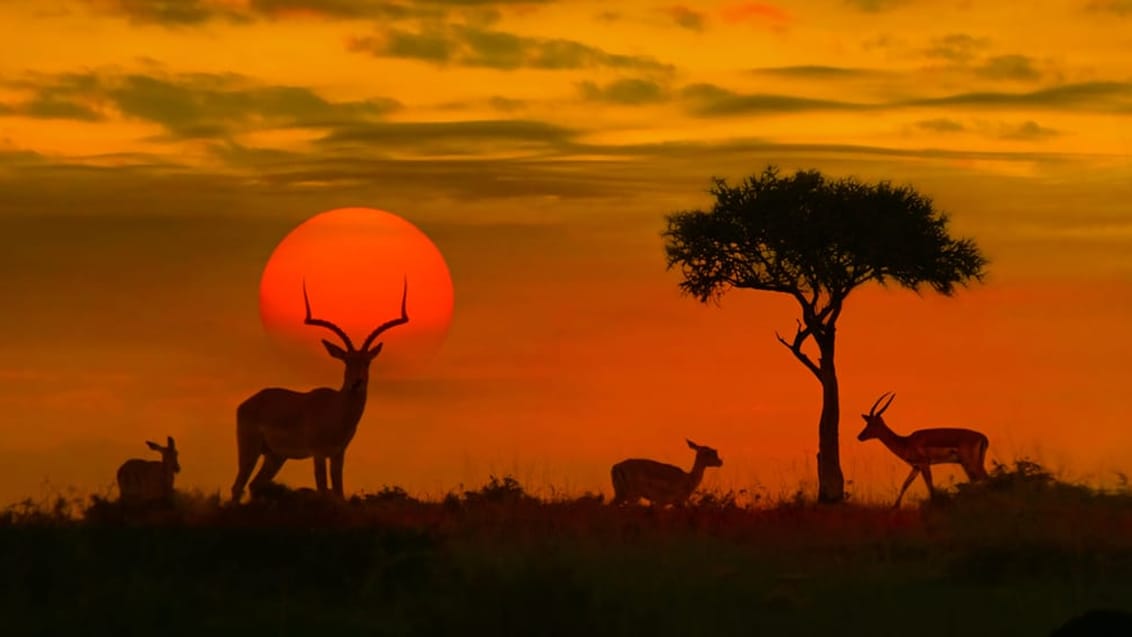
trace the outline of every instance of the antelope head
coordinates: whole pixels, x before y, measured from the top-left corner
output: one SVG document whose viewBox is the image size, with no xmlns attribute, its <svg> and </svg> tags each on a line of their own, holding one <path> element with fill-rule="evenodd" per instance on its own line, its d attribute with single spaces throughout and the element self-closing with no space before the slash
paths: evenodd
<svg viewBox="0 0 1132 637">
<path fill-rule="evenodd" d="M 888 409 L 895 397 L 895 393 L 887 392 L 880 396 L 871 408 L 868 414 L 862 414 L 862 418 L 866 421 L 866 426 L 857 437 L 859 441 L 865 441 L 871 439 L 880 437 L 880 433 L 888 429 L 888 428 L 881 415 Z M 879 410 L 877 408 L 881 401 L 891 394 L 891 396 Z"/>
<path fill-rule="evenodd" d="M 173 473 L 177 473 L 181 470 L 178 460 L 178 454 L 173 437 L 167 435 L 167 446 L 163 446 L 151 441 L 146 441 L 147 446 L 151 449 L 160 453 L 162 457 L 162 464 L 166 467 Z"/>
<path fill-rule="evenodd" d="M 366 337 L 360 348 L 355 347 L 351 339 L 342 328 L 327 320 L 313 318 L 304 279 L 303 292 L 306 313 L 304 324 L 328 329 L 338 336 L 345 348 L 323 338 L 322 342 L 330 356 L 342 361 L 345 365 L 343 390 L 353 393 L 364 392 L 367 386 L 370 364 L 381 352 L 384 343 L 374 341 L 385 331 L 408 322 L 407 307 L 407 276 L 404 283 L 400 317 L 387 321 L 376 328 Z"/>
<path fill-rule="evenodd" d="M 696 452 L 695 463 L 696 466 L 710 467 L 721 467 L 723 463 L 716 450 L 710 447 L 699 445 L 690 440 L 686 439 L 688 446 Z"/>
</svg>

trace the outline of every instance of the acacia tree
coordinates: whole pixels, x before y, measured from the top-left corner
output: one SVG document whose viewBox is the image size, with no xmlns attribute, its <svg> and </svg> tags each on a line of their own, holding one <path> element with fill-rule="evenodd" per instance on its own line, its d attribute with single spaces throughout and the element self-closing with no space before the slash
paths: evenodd
<svg viewBox="0 0 1132 637">
<path fill-rule="evenodd" d="M 798 171 L 792 176 L 781 176 L 773 165 L 746 180 L 734 188 L 718 177 L 709 192 L 716 198 L 711 211 L 682 211 L 667 216 L 666 247 L 668 269 L 679 266 L 683 274 L 682 291 L 705 303 L 718 300 L 731 287 L 790 294 L 802 309 L 793 338 L 776 337 L 822 385 L 822 408 L 819 423 L 819 501 L 829 503 L 844 501 L 844 483 L 839 454 L 839 392 L 834 358 L 836 326 L 849 293 L 871 280 L 885 285 L 890 281 L 918 292 L 924 286 L 948 297 L 958 286 L 983 279 L 987 262 L 972 239 L 954 239 L 948 234 L 948 216 L 933 209 L 931 200 L 907 186 L 896 187 L 885 181 L 870 185 L 851 178 L 830 180 L 817 171 Z M 809 341 L 817 351 L 817 361 L 804 350 Z"/>
</svg>

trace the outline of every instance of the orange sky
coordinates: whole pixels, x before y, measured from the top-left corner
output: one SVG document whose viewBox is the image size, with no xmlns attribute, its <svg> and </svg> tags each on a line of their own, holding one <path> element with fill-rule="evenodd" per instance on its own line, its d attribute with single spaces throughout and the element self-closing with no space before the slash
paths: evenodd
<svg viewBox="0 0 1132 637">
<path fill-rule="evenodd" d="M 705 3 L 463 0 L 431 1 L 225 0 L 155 3 L 132 0 L 18 0 L 0 3 L 6 53 L 0 57 L 0 299 L 0 503 L 64 487 L 104 491 L 122 459 L 149 454 L 141 441 L 175 435 L 182 450 L 181 486 L 226 490 L 234 473 L 234 408 L 264 385 L 308 387 L 339 382 L 334 362 L 308 370 L 281 360 L 260 325 L 256 296 L 262 267 L 279 239 L 309 215 L 341 206 L 368 206 L 396 212 L 424 230 L 445 254 L 454 279 L 456 312 L 447 343 L 433 365 L 409 378 L 374 377 L 369 407 L 346 461 L 347 490 L 395 484 L 430 495 L 508 471 L 537 488 L 608 490 L 608 465 L 631 454 L 690 465 L 684 437 L 717 447 L 726 464 L 705 485 L 784 492 L 814 481 L 819 387 L 772 335 L 792 328 L 796 310 L 788 300 L 751 292 L 730 293 L 717 309 L 678 295 L 676 274 L 665 272 L 660 232 L 666 212 L 711 205 L 705 191 L 713 174 L 737 179 L 769 164 L 913 184 L 951 215 L 954 233 L 975 238 L 991 261 L 987 284 L 946 299 L 870 286 L 851 296 L 839 330 L 844 468 L 861 497 L 893 497 L 905 470 L 879 443 L 858 444 L 859 414 L 884 390 L 898 392 L 888 420 L 900 432 L 923 426 L 972 426 L 988 433 L 996 460 L 1028 455 L 1078 476 L 1106 480 L 1132 469 L 1132 413 L 1125 395 L 1132 379 L 1132 78 L 1132 6 L 1124 0 L 1045 1 L 1022 4 L 932 0 L 836 0 Z M 292 484 L 311 484 L 309 463 L 290 463 L 280 476 Z"/>
</svg>

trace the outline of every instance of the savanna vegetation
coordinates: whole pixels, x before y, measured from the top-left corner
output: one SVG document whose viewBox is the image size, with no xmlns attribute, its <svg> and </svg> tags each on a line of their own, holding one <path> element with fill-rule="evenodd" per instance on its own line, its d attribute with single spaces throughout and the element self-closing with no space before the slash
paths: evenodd
<svg viewBox="0 0 1132 637">
<path fill-rule="evenodd" d="M 835 358 L 837 324 L 850 294 L 860 286 L 873 282 L 915 290 L 928 289 L 949 297 L 960 287 L 984 279 L 987 261 L 973 239 L 950 236 L 948 215 L 935 209 L 931 200 L 910 186 L 895 186 L 889 182 L 863 183 L 852 177 L 831 179 L 814 170 L 782 175 L 773 165 L 733 186 L 716 177 L 709 192 L 716 201 L 710 210 L 689 210 L 668 215 L 664 237 L 668 269 L 678 269 L 683 276 L 680 289 L 702 302 L 717 300 L 730 289 L 745 289 L 789 295 L 798 303 L 801 315 L 793 338 L 777 338 L 822 386 L 822 406 L 818 428 L 818 500 L 836 504 L 845 498 L 845 484 L 840 461 L 840 393 Z"/>
<path fill-rule="evenodd" d="M 1018 460 L 1011 466 L 997 465 L 984 483 L 958 485 L 916 509 L 855 504 L 815 505 L 800 496 L 771 502 L 734 493 L 699 493 L 687 507 L 656 509 L 645 506 L 611 507 L 598 496 L 535 498 L 509 476 L 435 501 L 418 501 L 396 486 L 343 499 L 274 486 L 246 505 L 223 504 L 219 495 L 177 493 L 171 505 L 130 509 L 104 498 L 16 504 L 0 515 L 0 632 L 5 635 L 127 634 L 204 635 L 910 635 L 1045 635 L 1072 615 L 1097 606 L 1132 611 L 1132 489 L 1101 490 L 1058 479 L 1038 464 Z"/>
<path fill-rule="evenodd" d="M 823 388 L 817 497 L 763 498 L 747 493 L 699 493 L 679 507 L 611 506 L 600 496 L 536 497 L 510 476 L 435 500 L 419 500 L 398 487 L 341 498 L 344 453 L 364 410 L 368 368 L 381 346 L 369 347 L 385 329 L 408 322 L 406 281 L 400 317 L 380 324 L 358 349 L 338 326 L 307 311 L 305 324 L 332 330 L 346 348 L 324 341 L 329 353 L 347 365 L 342 389 L 311 392 L 271 389 L 257 393 L 238 409 L 241 461 L 231 498 L 173 490 L 178 463 L 174 440 L 150 444 L 163 461 L 130 460 L 117 473 L 124 500 L 99 497 L 20 503 L 0 512 L 0 635 L 137 634 L 188 635 L 870 635 L 1046 635 L 1075 615 L 1097 607 L 1132 612 L 1132 489 L 1104 490 L 1060 479 L 1029 459 L 983 471 L 987 439 L 981 433 L 945 428 L 896 437 L 883 423 L 879 398 L 859 439 L 877 437 L 930 481 L 930 463 L 957 462 L 964 448 L 969 482 L 939 492 L 922 506 L 904 509 L 851 501 L 840 469 L 838 380 L 834 363 L 836 323 L 852 290 L 871 281 L 948 294 L 983 277 L 986 261 L 972 240 L 951 238 L 946 217 L 912 188 L 827 179 L 813 170 L 782 178 L 772 167 L 734 187 L 716 180 L 713 209 L 672 214 L 665 235 L 669 267 L 682 270 L 682 290 L 706 303 L 734 287 L 791 294 L 802 313 L 793 339 L 779 338 Z M 682 503 L 709 467 L 722 466 L 716 450 L 687 441 L 698 455 L 691 473 L 637 458 L 614 465 L 611 476 L 619 498 Z M 299 450 L 315 458 L 317 490 L 292 490 L 271 481 L 298 439 L 317 442 Z M 239 499 L 260 454 L 266 457 L 245 505 Z"/>
</svg>

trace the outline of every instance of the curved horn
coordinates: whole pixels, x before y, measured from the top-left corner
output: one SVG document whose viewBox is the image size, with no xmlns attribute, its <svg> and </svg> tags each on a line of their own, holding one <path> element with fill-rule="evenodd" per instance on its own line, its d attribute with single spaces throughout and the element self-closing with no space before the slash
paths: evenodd
<svg viewBox="0 0 1132 637">
<path fill-rule="evenodd" d="M 374 340 L 388 329 L 407 323 L 409 319 L 407 312 L 407 274 L 404 279 L 403 294 L 401 304 L 401 314 L 398 318 L 389 320 L 382 324 L 369 334 L 363 343 L 360 351 L 368 351 Z"/>
<path fill-rule="evenodd" d="M 891 396 L 888 400 L 879 410 L 875 415 L 879 416 L 883 414 L 888 408 L 891 404 L 895 397 L 893 392 Z"/>
<path fill-rule="evenodd" d="M 305 285 L 305 277 L 302 285 L 306 314 L 304 324 L 314 326 L 323 327 L 330 330 L 340 337 L 346 346 L 348 351 L 356 351 L 352 342 L 344 330 L 331 322 L 326 320 L 312 318 L 311 309 L 309 299 Z"/>
<path fill-rule="evenodd" d="M 880 396 L 872 406 L 869 411 L 869 415 L 872 416 L 877 415 L 876 410 L 881 401 L 892 392 L 886 392 Z"/>
</svg>

